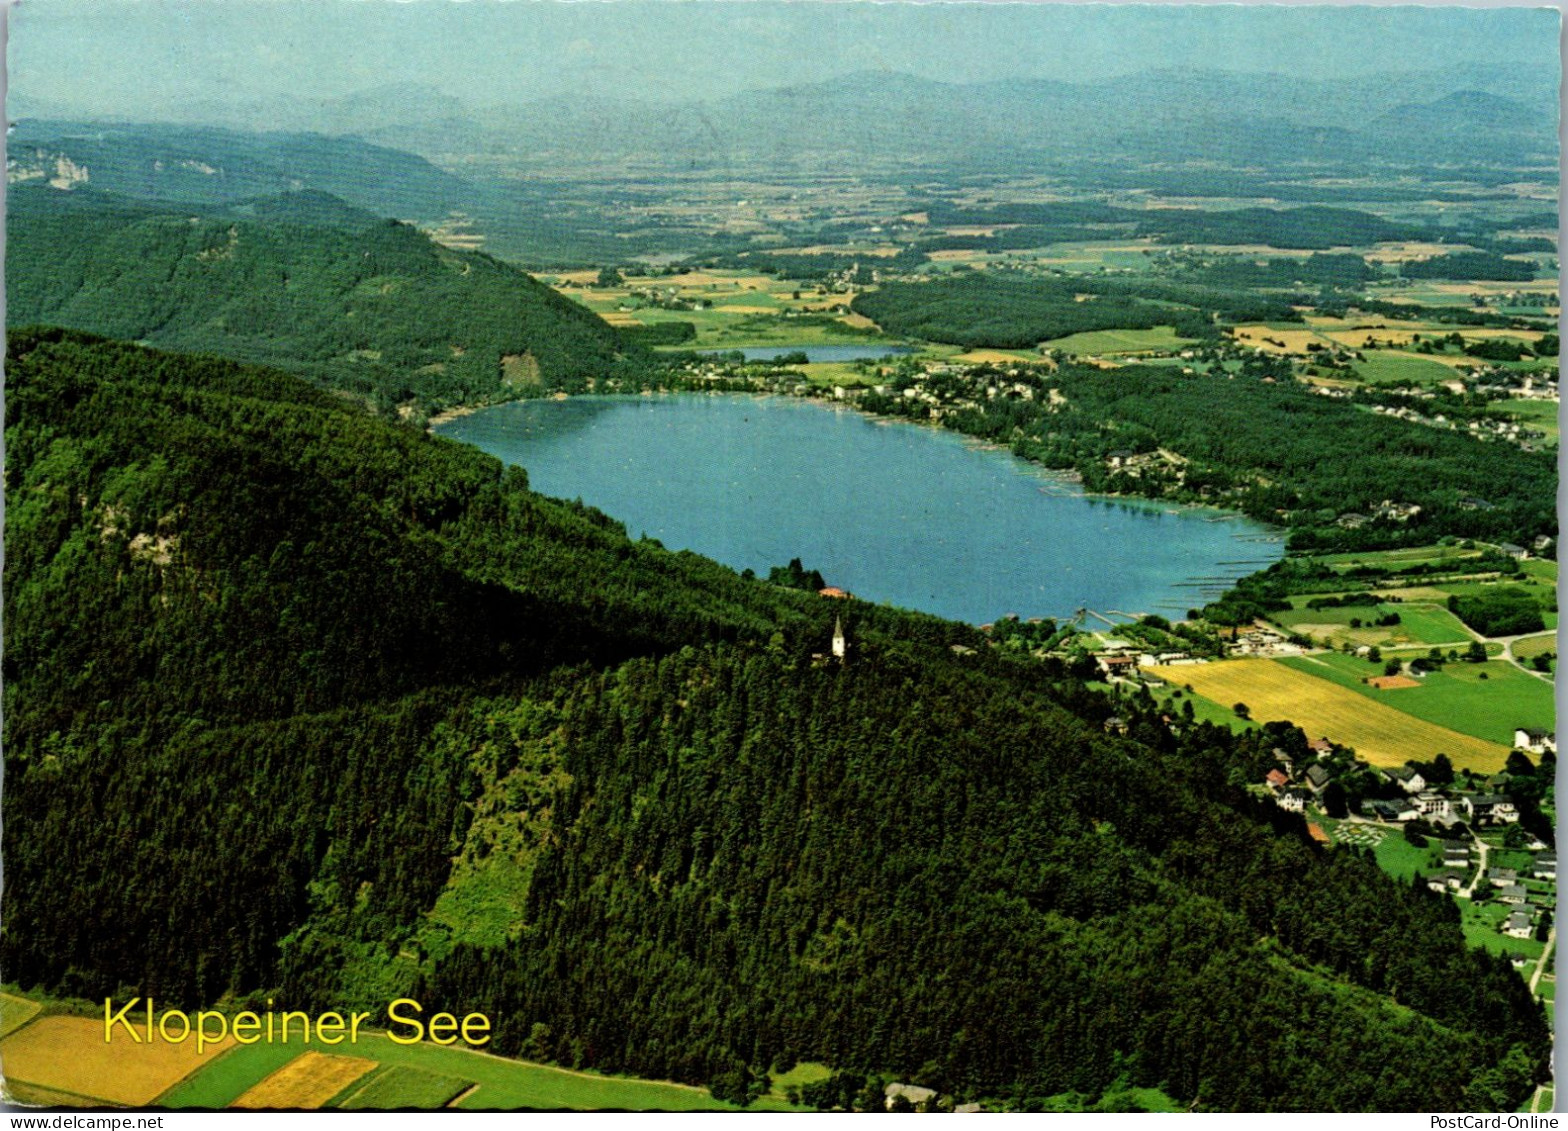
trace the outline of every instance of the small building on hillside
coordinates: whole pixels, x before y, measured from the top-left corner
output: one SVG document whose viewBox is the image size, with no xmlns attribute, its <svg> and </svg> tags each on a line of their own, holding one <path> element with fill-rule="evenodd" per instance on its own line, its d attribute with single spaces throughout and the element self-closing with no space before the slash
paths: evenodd
<svg viewBox="0 0 1568 1131">
<path fill-rule="evenodd" d="M 1309 767 L 1304 776 L 1308 787 L 1316 794 L 1321 793 L 1331 781 L 1331 774 L 1324 766 L 1316 763 Z"/>
<path fill-rule="evenodd" d="M 1555 852 L 1541 852 L 1536 855 L 1531 868 L 1531 878 L 1556 881 L 1556 859 Z"/>
<path fill-rule="evenodd" d="M 1518 878 L 1516 870 L 1507 868 L 1494 867 L 1488 869 L 1486 878 L 1494 887 L 1501 888 L 1516 886 Z"/>
<path fill-rule="evenodd" d="M 1528 900 L 1528 893 L 1525 887 L 1515 884 L 1500 887 L 1495 897 L 1499 902 L 1520 905 L 1525 904 Z"/>
<path fill-rule="evenodd" d="M 1277 768 L 1269 771 L 1265 778 L 1266 784 L 1276 791 L 1286 786 L 1290 780 L 1287 774 Z"/>
<path fill-rule="evenodd" d="M 1392 782 L 1400 786 L 1402 790 L 1408 794 L 1418 794 L 1426 789 L 1427 784 L 1420 772 L 1407 765 L 1384 771 L 1385 777 Z"/>
</svg>

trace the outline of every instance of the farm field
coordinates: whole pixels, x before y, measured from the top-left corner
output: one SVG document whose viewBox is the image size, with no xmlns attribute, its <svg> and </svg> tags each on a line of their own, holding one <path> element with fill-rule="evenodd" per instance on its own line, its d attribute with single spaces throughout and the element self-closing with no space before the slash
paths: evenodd
<svg viewBox="0 0 1568 1131">
<path fill-rule="evenodd" d="M 696 329 L 696 340 L 684 343 L 683 348 L 710 348 L 728 346 L 809 345 L 854 342 L 874 327 L 855 316 L 829 313 L 833 307 L 848 306 L 851 294 L 817 293 L 816 284 L 788 280 L 754 271 L 712 270 L 665 276 L 627 276 L 619 286 L 597 287 L 597 272 L 583 271 L 540 277 L 564 294 L 619 327 L 678 322 L 691 323 Z M 656 292 L 662 300 L 710 304 L 700 309 L 669 309 L 651 304 L 647 295 Z M 816 317 L 792 319 L 789 314 Z"/>
<path fill-rule="evenodd" d="M 1360 694 L 1329 679 L 1316 677 L 1282 662 L 1245 659 L 1189 666 L 1148 668 L 1144 671 L 1180 686 L 1190 683 L 1198 693 L 1217 703 L 1245 703 L 1254 719 L 1262 721 L 1289 720 L 1313 736 L 1324 735 L 1332 741 L 1355 748 L 1359 756 L 1375 766 L 1399 766 L 1412 759 L 1429 759 L 1438 752 L 1447 752 L 1456 766 L 1490 773 L 1503 767 L 1509 748 L 1424 721 Z"/>
<path fill-rule="evenodd" d="M 230 1106 L 243 1109 L 318 1109 L 376 1066 L 374 1061 L 360 1057 L 322 1053 L 312 1050 L 305 1051 L 249 1089 Z"/>
<path fill-rule="evenodd" d="M 506 1059 L 479 1052 L 424 1044 L 409 1046 L 395 1044 L 383 1034 L 375 1032 L 355 1045 L 353 1054 L 380 1066 L 388 1077 L 398 1068 L 411 1070 L 381 1084 L 382 1074 L 366 1077 L 362 1093 L 353 1091 L 327 1106 L 375 1107 L 387 1096 L 406 1096 L 416 1091 L 428 1095 L 439 1089 L 429 1078 L 463 1083 L 459 1107 L 478 1110 L 510 1108 L 664 1110 L 733 1110 L 701 1088 L 673 1083 L 607 1076 Z M 307 1049 L 308 1045 L 256 1045 L 235 1047 L 217 1062 L 161 1099 L 164 1107 L 228 1107 Z M 792 1110 L 783 1100 L 765 1096 L 752 1109 Z"/>
<path fill-rule="evenodd" d="M 1549 632 L 1515 641 L 1512 646 L 1512 652 L 1517 658 L 1528 659 L 1546 652 L 1558 652 L 1556 633 Z"/>
<path fill-rule="evenodd" d="M 357 1045 L 323 1046 L 313 1042 L 237 1044 L 231 1037 L 207 1047 L 198 1059 L 193 1042 L 104 1043 L 101 1016 L 40 1015 L 41 1004 L 14 994 L 0 994 L 0 1009 L 6 1019 L 22 1018 L 0 1044 L 6 1095 L 21 1102 L 55 1106 L 114 1106 L 186 1108 L 349 1108 L 440 1107 L 456 1100 L 466 1109 L 603 1109 L 689 1111 L 735 1109 L 696 1086 L 575 1071 L 453 1047 L 395 1044 L 382 1032 L 363 1033 Z M 795 1111 L 780 1092 L 762 1097 L 749 1110 Z M 781 1079 L 803 1082 L 820 1066 L 805 1065 Z"/>
<path fill-rule="evenodd" d="M 40 1012 L 40 1004 L 15 995 L 0 993 L 0 1038 L 5 1037 L 25 1024 Z"/>
<path fill-rule="evenodd" d="M 1395 384 L 1411 383 L 1434 384 L 1456 377 L 1455 369 L 1432 357 L 1395 350 L 1364 351 L 1366 360 L 1352 362 L 1352 367 L 1363 380 L 1375 384 L 1384 383 Z"/>
<path fill-rule="evenodd" d="M 1523 672 L 1506 661 L 1492 660 L 1479 664 L 1456 662 L 1422 676 L 1418 686 L 1379 691 L 1360 680 L 1382 675 L 1382 666 L 1339 653 L 1284 658 L 1277 662 L 1313 677 L 1329 680 L 1365 698 L 1459 733 L 1509 747 L 1517 726 L 1555 730 L 1554 689 L 1550 683 Z"/>
<path fill-rule="evenodd" d="M 77 1102 L 145 1106 L 178 1082 L 217 1060 L 233 1039 L 210 1045 L 198 1057 L 193 1040 L 176 1045 L 160 1040 L 133 1045 L 128 1038 L 110 1043 L 104 1040 L 102 1018 L 54 1015 L 37 1018 L 0 1041 L 0 1056 L 8 1088 L 13 1082 L 77 1097 Z"/>
<path fill-rule="evenodd" d="M 465 1080 L 437 1075 L 407 1066 L 400 1065 L 380 1069 L 368 1076 L 365 1083 L 351 1091 L 335 1106 L 344 1110 L 383 1110 L 404 1108 L 435 1109 L 444 1107 L 474 1085 Z"/>
<path fill-rule="evenodd" d="M 1482 551 L 1478 549 L 1464 550 L 1455 545 L 1430 545 L 1378 551 L 1360 551 L 1314 555 L 1314 559 L 1337 569 L 1361 566 L 1376 566 L 1393 568 L 1418 564 L 1441 563 L 1459 568 L 1479 557 Z"/>
</svg>

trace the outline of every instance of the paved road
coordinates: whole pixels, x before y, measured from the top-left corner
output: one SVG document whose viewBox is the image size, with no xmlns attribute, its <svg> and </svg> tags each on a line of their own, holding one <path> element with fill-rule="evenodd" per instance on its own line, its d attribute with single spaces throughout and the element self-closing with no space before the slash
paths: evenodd
<svg viewBox="0 0 1568 1131">
<path fill-rule="evenodd" d="M 1477 884 L 1485 881 L 1487 862 L 1488 845 L 1483 841 L 1472 831 L 1472 838 L 1479 851 L 1479 860 L 1476 873 L 1469 886 L 1458 892 L 1459 896 L 1466 898 L 1471 897 Z"/>
<path fill-rule="evenodd" d="M 1536 638 L 1544 634 L 1537 632 L 1505 637 L 1492 638 L 1493 642 L 1500 643 L 1504 646 L 1501 658 L 1507 660 L 1526 673 L 1551 684 L 1555 681 L 1551 674 L 1539 672 L 1521 660 L 1513 654 L 1513 645 L 1522 640 Z"/>
<path fill-rule="evenodd" d="M 1547 967 L 1555 941 L 1556 933 L 1556 926 L 1554 925 L 1549 932 L 1544 949 L 1529 983 L 1532 995 L 1536 994 L 1541 977 Z"/>
</svg>

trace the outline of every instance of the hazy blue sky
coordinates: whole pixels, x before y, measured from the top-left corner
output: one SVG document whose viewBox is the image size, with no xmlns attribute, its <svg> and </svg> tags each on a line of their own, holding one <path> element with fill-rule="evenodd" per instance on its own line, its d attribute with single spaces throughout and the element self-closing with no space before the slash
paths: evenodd
<svg viewBox="0 0 1568 1131">
<path fill-rule="evenodd" d="M 1338 78 L 1401 69 L 1465 68 L 1477 64 L 1555 68 L 1559 21 L 1555 10 L 1391 7 L 1057 6 L 1034 4 L 781 3 L 774 0 L 625 0 L 566 4 L 544 0 L 200 0 L 21 0 L 9 14 L 11 90 L 36 98 L 131 115 L 194 99 L 241 100 L 283 94 L 319 99 L 390 83 L 420 82 L 483 105 L 583 89 L 655 98 L 704 97 L 881 67 L 956 82 L 1020 75 L 1071 80 L 1170 66 L 1196 66 Z"/>
</svg>

